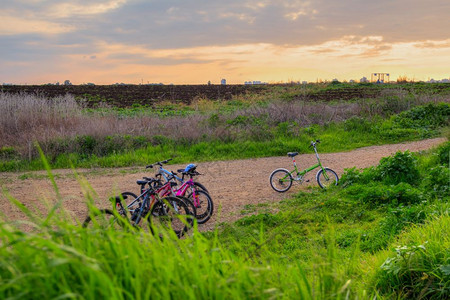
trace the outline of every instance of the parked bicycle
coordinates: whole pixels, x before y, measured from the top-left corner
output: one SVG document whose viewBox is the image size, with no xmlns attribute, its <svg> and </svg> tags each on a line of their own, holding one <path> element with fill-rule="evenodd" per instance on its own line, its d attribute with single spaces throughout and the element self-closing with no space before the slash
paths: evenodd
<svg viewBox="0 0 450 300">
<path fill-rule="evenodd" d="M 144 229 L 149 229 L 153 234 L 157 230 L 173 230 L 179 238 L 193 225 L 194 216 L 185 203 L 179 198 L 170 196 L 160 197 L 158 193 L 158 180 L 154 180 L 148 181 L 149 187 L 140 195 L 131 200 L 130 203 L 124 206 L 122 200 L 126 200 L 130 196 L 125 193 L 113 199 L 114 205 L 114 209 L 101 209 L 90 214 L 83 223 L 83 227 L 98 226 L 102 228 L 108 228 L 113 227 L 118 228 L 126 226 L 125 222 L 129 222 L 133 227 L 140 227 Z"/>
<path fill-rule="evenodd" d="M 146 168 L 153 168 L 157 166 L 159 167 L 156 174 L 157 177 L 164 178 L 165 181 L 169 181 L 169 177 L 172 177 L 176 181 L 181 184 L 185 183 L 184 182 L 184 176 L 182 177 L 177 176 L 177 173 L 164 169 L 163 165 L 168 163 L 168 162 L 172 160 L 173 159 L 168 159 L 166 160 L 154 163 L 150 165 L 146 166 Z M 199 182 L 193 181 L 192 185 L 189 185 L 193 188 L 202 190 L 209 194 L 209 193 L 205 186 Z M 177 170 L 179 174 L 186 170 L 191 168 L 196 167 L 194 164 L 188 164 L 185 169 L 181 169 Z M 199 173 L 196 175 L 200 175 Z"/>
<path fill-rule="evenodd" d="M 170 187 L 172 187 L 172 193 L 167 191 L 163 194 L 159 194 L 163 196 L 171 194 L 177 197 L 186 198 L 192 202 L 195 207 L 196 213 L 195 217 L 196 217 L 198 224 L 203 224 L 209 220 L 213 213 L 214 207 L 212 199 L 207 189 L 200 183 L 193 180 L 195 176 L 202 175 L 196 170 L 197 166 L 194 164 L 189 164 L 183 169 L 178 169 L 177 172 L 183 174 L 180 178 L 177 173 L 164 169 L 163 165 L 170 161 L 170 159 L 164 161 L 158 162 L 147 166 L 146 168 L 153 168 L 157 165 L 159 168 L 155 176 L 159 179 L 163 178 L 166 182 L 176 183 Z M 142 181 L 141 187 L 141 191 L 146 188 L 146 183 Z M 177 183 L 182 183 L 177 189 Z M 190 179 L 185 180 L 186 177 Z"/>
<path fill-rule="evenodd" d="M 314 165 L 301 171 L 298 170 L 295 159 L 295 157 L 300 153 L 296 152 L 290 152 L 286 154 L 292 158 L 294 166 L 294 170 L 292 171 L 282 168 L 277 169 L 272 172 L 269 178 L 271 187 L 278 192 L 284 192 L 288 191 L 291 187 L 294 181 L 301 183 L 304 181 L 304 176 L 309 172 L 317 168 L 320 168 L 316 175 L 316 179 L 318 184 L 321 188 L 327 188 L 333 185 L 337 185 L 339 180 L 338 176 L 335 171 L 329 168 L 323 166 L 321 162 L 317 151 L 316 144 L 320 143 L 320 140 L 316 140 L 311 142 L 310 147 L 313 147 L 317 160 L 317 164 Z"/>
</svg>

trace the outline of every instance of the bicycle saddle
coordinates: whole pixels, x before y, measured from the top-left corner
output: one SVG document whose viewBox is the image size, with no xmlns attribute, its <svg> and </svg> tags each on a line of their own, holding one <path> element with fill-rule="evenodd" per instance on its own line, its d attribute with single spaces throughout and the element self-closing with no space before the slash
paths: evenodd
<svg viewBox="0 0 450 300">
<path fill-rule="evenodd" d="M 294 157 L 300 153 L 296 152 L 289 152 L 286 154 L 290 157 Z"/>
</svg>

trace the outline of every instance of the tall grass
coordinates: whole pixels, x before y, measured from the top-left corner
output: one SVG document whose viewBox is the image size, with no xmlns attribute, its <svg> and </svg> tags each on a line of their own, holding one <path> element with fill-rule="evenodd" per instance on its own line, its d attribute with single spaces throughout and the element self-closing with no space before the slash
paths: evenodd
<svg viewBox="0 0 450 300">
<path fill-rule="evenodd" d="M 83 101 L 77 101 L 70 95 L 52 99 L 37 95 L 20 94 L 16 95 L 0 93 L 0 108 L 2 115 L 0 122 L 0 157 L 10 167 L 1 167 L 2 170 L 17 169 L 19 165 L 40 165 L 31 161 L 39 157 L 37 150 L 33 145 L 38 142 L 52 162 L 63 161 L 65 157 L 69 156 L 78 161 L 102 159 L 138 149 L 144 149 L 150 153 L 160 153 L 158 147 L 172 148 L 175 154 L 183 155 L 186 148 L 208 145 L 206 151 L 210 153 L 221 151 L 215 144 L 227 144 L 228 148 L 247 148 L 246 143 L 258 144 L 257 148 L 276 140 L 280 144 L 290 143 L 290 139 L 305 136 L 316 138 L 321 134 L 329 135 L 327 128 L 336 128 L 335 124 L 340 124 L 345 134 L 361 126 L 370 131 L 370 140 L 400 141 L 417 136 L 417 128 L 391 128 L 393 124 L 387 124 L 378 131 L 373 130 L 380 122 L 380 118 L 389 116 L 423 103 L 434 103 L 438 101 L 449 101 L 443 96 L 430 96 L 426 95 L 412 96 L 401 91 L 384 90 L 382 99 L 362 99 L 354 101 L 328 103 L 320 102 L 314 103 L 298 100 L 266 99 L 256 101 L 248 97 L 214 105 L 206 110 L 194 110 L 188 114 L 169 116 L 157 114 L 151 109 L 142 108 L 128 111 L 109 109 L 85 110 Z M 279 148 L 276 152 L 270 150 L 262 156 L 282 154 L 287 150 Z M 242 157 L 250 157 L 243 150 Z M 223 156 L 217 158 L 236 158 Z M 64 167 L 71 165 L 66 161 Z M 365 145 L 373 143 L 360 142 Z M 187 154 L 190 158 L 196 156 Z"/>
</svg>

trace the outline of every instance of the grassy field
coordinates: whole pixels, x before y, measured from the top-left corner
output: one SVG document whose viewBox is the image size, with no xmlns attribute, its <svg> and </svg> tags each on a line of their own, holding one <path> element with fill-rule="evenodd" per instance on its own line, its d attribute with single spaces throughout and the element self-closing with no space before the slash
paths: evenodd
<svg viewBox="0 0 450 300">
<path fill-rule="evenodd" d="M 171 157 L 175 158 L 173 163 L 283 155 L 288 151 L 299 150 L 302 154 L 311 139 L 322 139 L 322 152 L 332 152 L 350 150 L 358 147 L 415 140 L 447 134 L 449 114 L 450 84 L 362 85 L 326 84 L 303 86 L 266 86 L 263 93 L 249 93 L 237 95 L 228 100 L 216 100 L 197 98 L 189 104 L 161 101 L 151 106 L 134 105 L 125 108 L 110 106 L 87 108 L 84 102 L 69 95 L 52 98 L 30 94 L 0 94 L 0 108 L 3 113 L 0 123 L 0 171 L 34 170 L 43 168 L 35 143 L 43 149 L 53 168 L 86 167 L 112 167 L 142 165 Z"/>
<path fill-rule="evenodd" d="M 422 154 L 399 152 L 381 160 L 377 166 L 363 170 L 349 169 L 343 174 L 339 185 L 325 191 L 313 187 L 276 204 L 248 205 L 241 212 L 243 218 L 232 224 L 221 224 L 216 231 L 201 234 L 194 227 L 189 236 L 179 240 L 172 234 L 166 232 L 163 239 L 128 227 L 122 230 L 85 229 L 67 213 L 61 210 L 62 199 L 43 216 L 17 199 L 8 198 L 28 218 L 21 222 L 2 213 L 0 222 L 0 299 L 169 299 L 278 299 L 447 299 L 450 295 L 450 219 L 449 215 L 450 143 Z M 385 85 L 381 93 L 369 98 L 309 102 L 299 98 L 301 91 L 276 87 L 270 93 L 245 95 L 228 101 L 201 99 L 189 105 L 159 104 L 158 109 L 138 106 L 124 109 L 111 107 L 86 109 L 71 95 L 54 99 L 33 95 L 0 94 L 0 104 L 3 114 L 0 123 L 0 171 L 47 169 L 52 180 L 51 168 L 140 165 L 170 157 L 177 163 L 194 161 L 282 155 L 289 151 L 306 152 L 309 141 L 318 138 L 322 139 L 321 152 L 337 152 L 363 146 L 449 135 L 450 106 L 447 92 L 432 85 L 420 85 L 420 91 Z M 311 87 L 317 95 L 345 88 L 337 84 Z M 39 142 L 50 162 L 40 157 L 33 142 Z M 85 204 L 92 209 L 90 198 Z M 58 189 L 54 182 L 56 196 Z"/>
<path fill-rule="evenodd" d="M 56 205 L 48 216 L 40 216 L 15 199 L 10 199 L 29 219 L 25 222 L 16 222 L 3 215 L 0 223 L 0 262 L 0 299 L 26 298 L 121 299 L 212 299 L 284 298 L 319 299 L 445 299 L 450 296 L 450 271 L 449 162 L 450 143 L 420 155 L 402 151 L 381 160 L 378 166 L 363 170 L 350 169 L 344 174 L 340 185 L 328 190 L 313 188 L 273 206 L 277 213 L 269 213 L 266 207 L 249 207 L 243 212 L 244 218 L 233 224 L 223 224 L 219 230 L 203 234 L 196 231 L 181 241 L 169 233 L 162 240 L 144 232 L 136 232 L 130 228 L 122 230 L 83 229 Z M 30 229 L 26 232 L 22 231 L 23 226 Z"/>
</svg>

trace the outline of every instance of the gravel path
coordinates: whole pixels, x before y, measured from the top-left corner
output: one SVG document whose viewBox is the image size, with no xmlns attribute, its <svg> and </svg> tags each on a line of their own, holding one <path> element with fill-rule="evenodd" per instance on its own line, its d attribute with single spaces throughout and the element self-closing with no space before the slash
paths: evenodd
<svg viewBox="0 0 450 300">
<path fill-rule="evenodd" d="M 229 222 L 234 221 L 242 217 L 242 210 L 256 204 L 277 202 L 310 184 L 316 185 L 315 176 L 315 171 L 310 172 L 305 179 L 311 181 L 300 186 L 294 184 L 289 192 L 280 194 L 272 190 L 269 184 L 268 177 L 273 170 L 280 167 L 292 169 L 292 161 L 288 156 L 199 163 L 197 170 L 205 176 L 200 176 L 198 180 L 207 186 L 213 199 L 216 208 L 214 216 L 208 223 L 200 226 L 200 230 L 210 230 L 219 222 Z M 95 192 L 94 197 L 96 204 L 100 207 L 110 207 L 109 197 L 124 191 L 138 192 L 138 186 L 134 183 L 142 177 L 151 175 L 141 168 L 118 168 L 114 169 L 81 169 L 76 171 L 82 176 L 81 180 L 76 180 L 72 170 L 55 170 L 56 183 L 64 200 L 64 207 L 76 218 L 83 220 L 87 212 L 86 206 L 83 201 L 87 181 Z M 45 176 L 45 171 L 20 173 L 0 173 L 0 183 L 5 193 L 0 194 L 0 204 L 3 212 L 9 217 L 23 219 L 22 213 L 7 200 L 6 194 L 11 195 L 29 207 L 34 207 L 40 211 L 46 212 L 46 203 L 54 203 L 56 196 L 51 184 Z M 331 168 L 341 175 L 345 168 L 357 167 L 363 168 L 378 164 L 379 160 L 396 152 L 408 150 L 415 152 L 429 149 L 446 141 L 443 137 L 407 143 L 366 147 L 347 152 L 319 154 L 324 165 Z M 314 154 L 302 154 L 295 158 L 300 169 L 316 163 Z M 171 165 L 166 168 L 173 171 L 184 166 L 182 165 Z M 220 221 L 218 217 L 218 210 L 220 210 Z"/>
</svg>

